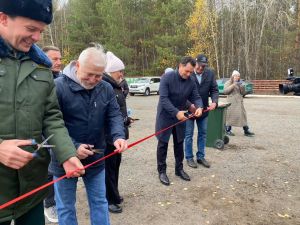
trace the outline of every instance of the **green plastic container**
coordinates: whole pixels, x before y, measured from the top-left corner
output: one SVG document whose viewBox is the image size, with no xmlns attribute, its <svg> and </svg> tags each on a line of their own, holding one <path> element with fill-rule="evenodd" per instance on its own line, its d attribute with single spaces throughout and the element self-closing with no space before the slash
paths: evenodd
<svg viewBox="0 0 300 225">
<path fill-rule="evenodd" d="M 226 108 L 231 105 L 229 104 L 231 103 L 223 103 L 218 106 L 218 108 L 214 110 L 209 112 L 208 121 L 207 135 L 206 146 L 208 147 L 212 147 L 223 150 L 225 144 L 229 143 L 229 137 L 225 134 L 225 130 Z"/>
<path fill-rule="evenodd" d="M 135 82 L 137 78 L 127 77 L 125 79 L 127 82 L 129 86 L 130 84 Z"/>
</svg>

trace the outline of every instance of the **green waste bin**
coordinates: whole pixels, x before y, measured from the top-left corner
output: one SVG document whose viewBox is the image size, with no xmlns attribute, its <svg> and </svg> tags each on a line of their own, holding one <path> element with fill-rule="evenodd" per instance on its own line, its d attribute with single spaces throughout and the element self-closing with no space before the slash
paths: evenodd
<svg viewBox="0 0 300 225">
<path fill-rule="evenodd" d="M 137 78 L 127 77 L 125 79 L 127 82 L 129 86 L 130 84 L 135 82 Z"/>
<path fill-rule="evenodd" d="M 229 104 L 231 103 L 224 103 L 219 105 L 215 110 L 209 112 L 208 121 L 207 135 L 206 146 L 209 147 L 214 147 L 218 149 L 223 149 L 225 144 L 229 143 L 229 137 L 225 134 L 225 130 L 226 108 L 231 105 Z"/>
</svg>

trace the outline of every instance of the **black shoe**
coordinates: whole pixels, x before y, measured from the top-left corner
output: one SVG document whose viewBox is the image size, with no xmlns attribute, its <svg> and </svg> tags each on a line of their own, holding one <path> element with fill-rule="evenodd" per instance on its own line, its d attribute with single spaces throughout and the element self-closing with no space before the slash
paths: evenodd
<svg viewBox="0 0 300 225">
<path fill-rule="evenodd" d="M 109 204 L 108 206 L 109 212 L 114 213 L 121 213 L 122 211 L 122 207 L 116 204 Z"/>
<path fill-rule="evenodd" d="M 182 170 L 178 170 L 180 171 L 176 171 L 175 174 L 176 175 L 180 177 L 182 179 L 186 181 L 190 181 L 190 178 L 188 174 L 184 172 L 186 171 Z"/>
<path fill-rule="evenodd" d="M 189 166 L 193 168 L 197 168 L 198 167 L 193 158 L 188 159 L 186 160 L 188 165 Z"/>
<path fill-rule="evenodd" d="M 244 134 L 245 136 L 249 136 L 250 137 L 256 135 L 254 133 L 249 131 L 249 130 L 245 131 L 244 130 Z"/>
<path fill-rule="evenodd" d="M 165 174 L 167 173 L 160 173 L 159 176 L 159 180 L 160 180 L 162 184 L 167 185 L 167 186 L 170 185 L 170 182 L 167 175 Z"/>
<path fill-rule="evenodd" d="M 211 166 L 209 162 L 208 162 L 203 158 L 201 159 L 197 159 L 197 163 L 202 165 L 207 168 L 211 168 L 209 167 Z"/>
<path fill-rule="evenodd" d="M 124 199 L 121 195 L 119 198 L 120 200 L 120 204 L 123 203 Z"/>
</svg>

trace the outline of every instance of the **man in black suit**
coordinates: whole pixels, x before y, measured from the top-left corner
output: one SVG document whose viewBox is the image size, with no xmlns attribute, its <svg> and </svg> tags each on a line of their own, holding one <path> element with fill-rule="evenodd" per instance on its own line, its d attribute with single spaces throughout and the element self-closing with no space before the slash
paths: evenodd
<svg viewBox="0 0 300 225">
<path fill-rule="evenodd" d="M 219 94 L 214 72 L 208 67 L 208 61 L 207 57 L 203 54 L 199 54 L 196 59 L 196 66 L 193 73 L 191 77 L 193 78 L 196 83 L 197 88 L 198 92 L 202 99 L 204 109 L 213 110 L 217 107 Z M 206 161 L 205 156 L 206 137 L 207 129 L 208 116 L 208 112 L 204 112 L 201 117 L 195 119 L 191 119 L 186 121 L 185 142 L 185 155 L 188 165 L 193 168 L 197 168 L 197 165 L 194 160 L 193 149 L 193 140 L 194 128 L 195 120 L 198 128 L 197 146 L 198 150 L 196 154 L 197 162 L 205 167 L 210 168 L 210 163 Z M 211 98 L 212 102 L 210 106 L 208 100 L 210 96 Z M 190 108 L 193 113 L 193 104 Z"/>
<path fill-rule="evenodd" d="M 193 102 L 194 106 L 194 113 L 195 117 L 200 117 L 202 114 L 202 110 L 203 106 L 202 101 L 198 93 L 195 82 L 191 78 L 191 74 L 193 73 L 196 62 L 192 57 L 188 56 L 182 58 L 177 69 L 162 76 L 159 89 L 160 96 L 157 109 L 156 124 L 156 132 L 175 124 L 179 121 L 186 121 L 185 112 Z M 184 154 L 183 145 L 185 134 L 185 124 L 182 123 L 157 135 L 158 142 L 157 149 L 157 168 L 159 175 L 159 179 L 163 185 L 170 185 L 168 177 L 166 173 L 167 165 L 166 160 L 167 156 L 168 144 L 171 135 L 173 136 L 175 163 L 175 175 L 186 181 L 190 181 L 190 177 L 183 169 L 183 164 Z"/>
</svg>

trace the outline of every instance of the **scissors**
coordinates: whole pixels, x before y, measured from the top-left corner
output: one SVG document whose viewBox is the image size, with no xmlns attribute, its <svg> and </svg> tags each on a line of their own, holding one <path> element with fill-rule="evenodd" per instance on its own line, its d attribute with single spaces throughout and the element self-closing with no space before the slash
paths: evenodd
<svg viewBox="0 0 300 225">
<path fill-rule="evenodd" d="M 100 149 L 91 149 L 91 151 L 95 153 L 102 154 L 104 153 L 104 151 Z"/>
<path fill-rule="evenodd" d="M 104 153 L 104 151 L 100 149 L 93 149 L 89 146 L 88 145 L 88 149 L 93 152 L 96 153 L 100 154 Z"/>
<path fill-rule="evenodd" d="M 43 148 L 52 148 L 56 146 L 54 145 L 48 145 L 46 144 L 48 140 L 52 138 L 55 135 L 53 134 L 52 134 L 41 143 L 40 144 L 36 143 L 36 142 L 33 138 L 32 143 L 30 146 L 34 146 L 32 147 L 36 148 L 34 152 L 33 153 L 33 157 L 38 157 L 39 155 L 38 156 L 38 151 Z"/>
</svg>

